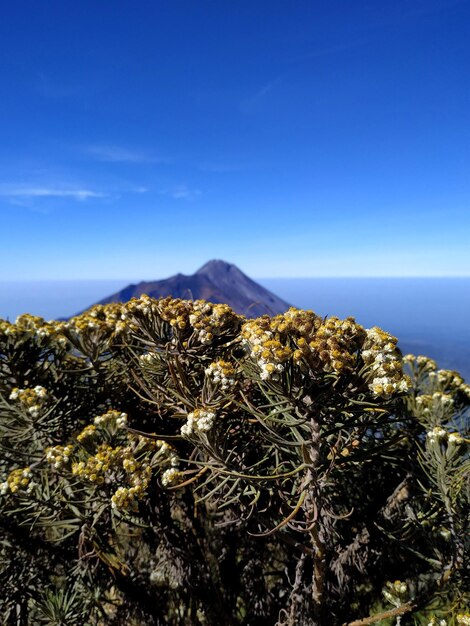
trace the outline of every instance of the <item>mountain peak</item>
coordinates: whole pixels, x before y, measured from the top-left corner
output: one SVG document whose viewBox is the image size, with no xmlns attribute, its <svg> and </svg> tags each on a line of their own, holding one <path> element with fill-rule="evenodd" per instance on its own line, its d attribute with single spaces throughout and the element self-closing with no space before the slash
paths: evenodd
<svg viewBox="0 0 470 626">
<path fill-rule="evenodd" d="M 234 265 L 222 260 L 218 259 L 214 259 L 205 263 L 202 267 L 197 270 L 196 274 L 205 274 L 205 275 L 217 273 L 218 274 L 228 272 L 233 268 L 238 269 Z"/>
</svg>

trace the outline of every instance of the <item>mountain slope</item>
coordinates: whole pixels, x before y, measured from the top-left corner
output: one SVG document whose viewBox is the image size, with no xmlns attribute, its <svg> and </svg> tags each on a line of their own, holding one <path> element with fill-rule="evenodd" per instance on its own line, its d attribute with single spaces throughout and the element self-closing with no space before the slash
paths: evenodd
<svg viewBox="0 0 470 626">
<path fill-rule="evenodd" d="M 290 305 L 286 302 L 245 275 L 241 270 L 234 265 L 221 260 L 212 260 L 205 264 L 194 275 L 177 274 L 167 279 L 128 285 L 122 290 L 100 301 L 99 305 L 114 302 L 124 302 L 144 294 L 157 298 L 169 296 L 185 299 L 203 299 L 215 303 L 227 303 L 235 312 L 251 317 L 257 317 L 266 313 L 273 315 L 286 311 Z"/>
</svg>

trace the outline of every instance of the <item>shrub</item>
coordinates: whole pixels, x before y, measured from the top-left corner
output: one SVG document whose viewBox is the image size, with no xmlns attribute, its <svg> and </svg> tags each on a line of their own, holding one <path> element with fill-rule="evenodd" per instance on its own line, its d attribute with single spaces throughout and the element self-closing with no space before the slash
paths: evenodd
<svg viewBox="0 0 470 626">
<path fill-rule="evenodd" d="M 49 322 L 25 314 L 13 324 L 0 320 L 0 528 L 1 612 L 5 625 L 234 625 L 259 626 L 397 624 L 468 624 L 468 536 L 469 462 L 468 411 L 470 388 L 457 373 L 441 370 L 427 357 L 402 357 L 395 338 L 378 328 L 364 329 L 352 319 L 321 318 L 312 312 L 291 309 L 283 315 L 247 320 L 223 304 L 143 297 L 125 304 L 98 306 L 67 322 Z"/>
</svg>

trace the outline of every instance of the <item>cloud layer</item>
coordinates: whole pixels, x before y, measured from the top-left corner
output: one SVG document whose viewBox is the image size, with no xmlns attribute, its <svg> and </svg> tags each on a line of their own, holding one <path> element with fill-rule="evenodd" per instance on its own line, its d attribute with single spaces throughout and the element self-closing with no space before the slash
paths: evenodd
<svg viewBox="0 0 470 626">
<path fill-rule="evenodd" d="M 40 187 L 16 187 L 18 188 L 0 189 L 0 196 L 11 198 L 22 198 L 26 199 L 43 198 L 49 198 L 53 197 L 60 198 L 71 198 L 76 200 L 83 201 L 92 198 L 102 198 L 109 197 L 109 194 L 82 188 L 75 189 Z"/>
</svg>

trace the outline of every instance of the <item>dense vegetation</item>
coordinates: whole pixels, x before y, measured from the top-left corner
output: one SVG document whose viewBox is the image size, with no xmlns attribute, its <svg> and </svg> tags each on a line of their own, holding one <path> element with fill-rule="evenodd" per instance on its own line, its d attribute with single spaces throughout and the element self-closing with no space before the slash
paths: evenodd
<svg viewBox="0 0 470 626">
<path fill-rule="evenodd" d="M 323 626 L 380 624 L 468 625 L 470 577 L 468 563 L 469 460 L 468 411 L 470 388 L 457 373 L 439 369 L 426 357 L 401 357 L 395 338 L 377 328 L 365 330 L 353 320 L 323 319 L 311 312 L 292 309 L 282 315 L 248 320 L 235 314 L 228 306 L 171 299 L 153 300 L 144 296 L 129 303 L 96 307 L 64 324 L 24 315 L 14 323 L 0 321 L 0 612 L 4 625 L 130 626 L 167 625 Z"/>
</svg>

